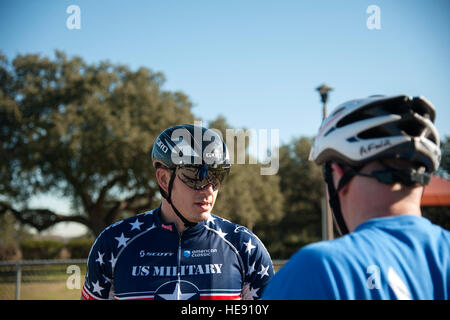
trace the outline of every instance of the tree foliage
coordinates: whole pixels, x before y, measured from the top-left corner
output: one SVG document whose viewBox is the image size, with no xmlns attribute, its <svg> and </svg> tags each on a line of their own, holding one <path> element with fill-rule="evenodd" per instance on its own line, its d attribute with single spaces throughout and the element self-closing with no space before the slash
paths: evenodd
<svg viewBox="0 0 450 320">
<path fill-rule="evenodd" d="M 234 163 L 231 168 L 230 173 L 222 187 L 215 205 L 214 210 L 217 214 L 235 222 L 246 226 L 251 229 L 262 225 L 273 224 L 279 221 L 283 214 L 282 208 L 283 204 L 283 198 L 280 192 L 279 185 L 280 181 L 278 175 L 261 175 L 260 169 L 262 164 L 250 164 L 247 143 L 247 149 L 246 160 L 244 164 L 237 164 L 235 159 L 231 159 Z M 224 117 L 220 116 L 209 124 L 210 128 L 220 131 L 225 140 L 226 134 L 226 129 L 232 129 L 226 122 Z M 237 147 L 237 137 L 236 135 L 234 146 Z M 245 130 L 241 130 L 242 135 Z M 233 154 L 236 156 L 236 150 Z"/>
<path fill-rule="evenodd" d="M 320 168 L 308 160 L 312 139 L 300 137 L 281 147 L 279 151 L 279 170 L 277 175 L 261 175 L 260 171 L 261 165 L 249 165 L 251 155 L 246 154 L 246 164 L 234 164 L 218 198 L 214 211 L 218 214 L 249 227 L 258 235 L 273 256 L 280 259 L 287 258 L 302 246 L 313 241 L 321 240 L 321 198 L 323 194 L 324 187 Z M 223 116 L 210 123 L 210 128 L 217 128 L 225 138 L 225 130 L 230 127 Z M 237 147 L 237 140 L 233 145 Z"/>
<path fill-rule="evenodd" d="M 312 139 L 305 137 L 300 137 L 281 147 L 279 152 L 280 160 L 279 179 L 281 192 L 284 197 L 283 216 L 279 223 L 275 226 L 269 226 L 264 231 L 268 239 L 278 239 L 267 245 L 273 254 L 279 258 L 287 258 L 302 246 L 310 242 L 320 240 L 321 234 L 321 198 L 323 195 L 323 181 L 320 167 L 308 160 Z"/>
<path fill-rule="evenodd" d="M 165 128 L 180 123 L 193 122 L 192 105 L 187 96 L 181 92 L 171 92 L 161 89 L 165 80 L 163 75 L 144 68 L 133 71 L 126 66 L 102 62 L 98 64 L 88 64 L 78 57 L 69 59 L 64 53 L 57 51 L 54 60 L 34 54 L 18 55 L 10 64 L 4 56 L 0 56 L 0 141 L 3 151 L 0 156 L 0 192 L 3 196 L 0 206 L 0 212 L 11 212 L 22 222 L 30 224 L 40 231 L 60 221 L 74 221 L 84 224 L 97 234 L 107 225 L 118 219 L 123 212 L 136 212 L 153 206 L 158 199 L 153 169 L 148 158 L 155 137 Z M 42 193 L 56 193 L 72 199 L 76 214 L 65 216 L 47 209 L 29 209 L 26 204 L 30 197 Z"/>
</svg>

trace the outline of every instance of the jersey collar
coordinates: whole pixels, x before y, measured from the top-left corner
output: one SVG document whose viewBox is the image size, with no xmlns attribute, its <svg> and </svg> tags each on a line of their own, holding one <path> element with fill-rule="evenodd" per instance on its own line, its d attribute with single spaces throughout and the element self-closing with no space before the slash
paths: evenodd
<svg viewBox="0 0 450 320">
<path fill-rule="evenodd" d="M 406 215 L 389 216 L 371 219 L 361 224 L 355 228 L 354 232 L 369 228 L 400 228 L 420 224 L 432 224 L 429 220 L 421 216 L 411 215 L 404 214 Z"/>
<path fill-rule="evenodd" d="M 153 215 L 154 222 L 156 227 L 161 228 L 167 231 L 177 233 L 177 231 L 176 227 L 174 223 L 168 223 L 166 224 L 162 222 L 160 217 L 161 211 L 161 207 L 159 207 L 154 210 Z M 206 220 L 198 223 L 194 226 L 193 227 L 189 227 L 183 231 L 183 234 L 193 234 L 197 233 L 203 229 L 206 222 Z"/>
</svg>

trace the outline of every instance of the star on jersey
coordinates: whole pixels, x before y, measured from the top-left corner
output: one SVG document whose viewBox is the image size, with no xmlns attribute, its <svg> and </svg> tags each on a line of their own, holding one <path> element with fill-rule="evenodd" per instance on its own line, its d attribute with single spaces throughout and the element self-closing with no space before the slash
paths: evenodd
<svg viewBox="0 0 450 320">
<path fill-rule="evenodd" d="M 135 229 L 139 230 L 140 232 L 140 226 L 145 223 L 140 222 L 139 219 L 135 219 L 137 220 L 133 223 L 130 223 L 131 227 L 132 225 L 131 231 Z"/>
<path fill-rule="evenodd" d="M 217 231 L 217 233 L 219 236 L 220 237 L 223 239 L 225 239 L 225 237 L 227 234 L 228 233 L 224 233 L 220 227 Z"/>
<path fill-rule="evenodd" d="M 255 268 L 255 263 L 257 262 L 254 262 L 250 267 L 247 273 L 247 275 L 251 275 L 252 273 L 256 271 Z"/>
<path fill-rule="evenodd" d="M 214 220 L 217 218 L 215 218 L 211 215 L 209 215 L 209 216 L 206 223 L 210 223 L 215 224 Z"/>
<path fill-rule="evenodd" d="M 261 269 L 257 274 L 261 275 L 261 279 L 265 276 L 269 276 L 268 272 L 269 266 L 268 264 L 267 267 L 264 267 L 264 265 L 261 265 Z"/>
<path fill-rule="evenodd" d="M 177 282 L 174 289 L 173 293 L 169 294 L 159 294 L 160 297 L 165 300 L 187 300 L 196 294 L 194 293 L 182 293 L 180 288 L 180 284 Z"/>
<path fill-rule="evenodd" d="M 252 288 L 250 284 L 251 283 L 245 283 L 242 290 L 242 298 L 245 300 L 253 300 L 256 298 L 258 298 L 258 294 L 257 293 L 259 289 L 260 288 Z"/>
<path fill-rule="evenodd" d="M 106 276 L 104 275 L 102 275 L 104 279 L 105 283 L 111 283 L 112 285 L 112 280 Z"/>
<path fill-rule="evenodd" d="M 101 255 L 100 251 L 98 251 L 98 257 L 95 261 L 100 263 L 100 265 L 105 264 L 103 260 L 104 253 L 102 254 Z"/>
<path fill-rule="evenodd" d="M 128 240 L 131 238 L 126 238 L 122 232 L 120 237 L 115 237 L 115 238 L 118 242 L 118 247 L 116 248 L 120 248 L 122 246 L 126 246 L 127 239 Z"/>
<path fill-rule="evenodd" d="M 246 245 L 246 251 L 244 252 L 249 252 L 249 255 L 251 255 L 251 250 L 255 249 L 256 247 L 256 246 L 252 244 L 251 239 L 250 237 L 248 242 L 244 242 L 245 247 Z"/>
<path fill-rule="evenodd" d="M 94 294 L 96 291 L 100 296 L 101 294 L 101 290 L 105 289 L 104 288 L 100 286 L 98 279 L 97 282 L 93 283 L 92 282 L 93 290 Z"/>
</svg>

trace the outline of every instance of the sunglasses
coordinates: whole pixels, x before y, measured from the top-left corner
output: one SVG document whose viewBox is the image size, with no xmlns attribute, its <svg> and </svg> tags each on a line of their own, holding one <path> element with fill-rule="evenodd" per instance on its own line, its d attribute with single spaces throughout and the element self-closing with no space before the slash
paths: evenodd
<svg viewBox="0 0 450 320">
<path fill-rule="evenodd" d="M 213 168 L 207 165 L 183 165 L 176 168 L 176 174 L 179 179 L 185 184 L 189 187 L 195 190 L 199 190 L 204 188 L 210 184 L 212 185 L 214 190 L 217 190 L 220 186 L 229 172 L 230 168 Z"/>
</svg>

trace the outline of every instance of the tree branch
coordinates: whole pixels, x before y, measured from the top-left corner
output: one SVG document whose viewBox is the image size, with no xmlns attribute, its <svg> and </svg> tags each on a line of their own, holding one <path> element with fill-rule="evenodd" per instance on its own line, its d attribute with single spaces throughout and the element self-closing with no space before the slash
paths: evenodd
<svg viewBox="0 0 450 320">
<path fill-rule="evenodd" d="M 105 218 L 105 220 L 109 224 L 110 224 L 115 220 L 117 216 L 121 211 L 128 210 L 133 210 L 137 208 L 144 208 L 142 207 L 148 208 L 148 203 L 145 207 L 145 205 L 138 207 L 133 207 L 137 201 L 148 199 L 149 203 L 152 198 L 154 193 L 155 192 L 149 191 L 148 192 L 139 194 L 136 194 L 126 199 L 119 201 L 117 201 L 114 205 L 108 212 Z"/>
<path fill-rule="evenodd" d="M 94 205 L 94 209 L 93 209 L 95 212 L 101 208 L 103 206 L 104 200 L 108 191 L 121 179 L 125 176 L 122 175 L 115 178 L 108 182 L 100 191 L 97 200 Z"/>
<path fill-rule="evenodd" d="M 60 222 L 77 222 L 87 226 L 89 221 L 86 218 L 79 215 L 73 216 L 67 216 L 55 213 L 53 211 L 46 209 L 27 209 L 20 211 L 13 208 L 9 203 L 5 202 L 0 202 L 0 215 L 4 214 L 8 212 L 12 213 L 18 221 L 19 220 L 22 224 L 28 224 L 36 228 L 39 232 L 48 228 Z"/>
<path fill-rule="evenodd" d="M 64 173 L 68 182 L 72 185 L 74 189 L 74 193 L 79 195 L 81 198 L 85 212 L 90 212 L 93 205 L 93 203 L 92 199 L 87 191 L 82 187 L 82 183 L 80 183 L 68 170 L 64 172 Z"/>
</svg>

